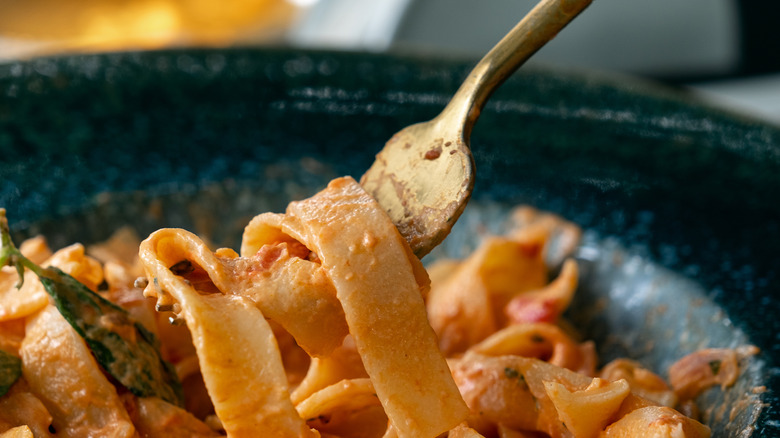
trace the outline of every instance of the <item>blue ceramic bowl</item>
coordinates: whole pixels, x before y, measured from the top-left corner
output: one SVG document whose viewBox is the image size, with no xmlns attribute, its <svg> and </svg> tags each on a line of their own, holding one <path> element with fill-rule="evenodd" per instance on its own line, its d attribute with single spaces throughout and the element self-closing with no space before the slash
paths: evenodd
<svg viewBox="0 0 780 438">
<path fill-rule="evenodd" d="M 694 102 L 684 94 L 633 81 L 526 66 L 494 94 L 472 135 L 477 177 L 473 200 L 446 243 L 429 256 L 461 255 L 473 247 L 476 229 L 500 230 L 508 208 L 521 202 L 558 213 L 581 225 L 588 232 L 578 254 L 583 273 L 576 309 L 568 317 L 598 345 L 603 360 L 627 354 L 662 372 L 679 357 L 698 348 L 757 345 L 762 353 L 745 362 L 741 379 L 731 388 L 710 390 L 699 398 L 705 420 L 719 436 L 779 437 L 780 290 L 780 129 Z M 243 225 L 257 212 L 282 211 L 288 201 L 312 195 L 336 175 L 360 176 L 393 132 L 439 113 L 473 63 L 378 55 L 238 49 L 126 53 L 39 59 L 0 66 L 0 205 L 5 207 L 18 238 L 43 232 L 54 246 L 105 239 L 117 226 L 130 225 L 143 234 L 164 226 L 183 227 L 208 236 L 218 245 L 237 247 Z"/>
</svg>

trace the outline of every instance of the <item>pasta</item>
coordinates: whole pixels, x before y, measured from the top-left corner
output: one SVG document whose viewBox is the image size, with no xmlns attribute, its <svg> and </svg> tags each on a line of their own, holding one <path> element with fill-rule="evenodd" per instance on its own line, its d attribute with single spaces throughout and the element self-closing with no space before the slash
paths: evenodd
<svg viewBox="0 0 780 438">
<path fill-rule="evenodd" d="M 312 198 L 291 203 L 284 214 L 264 213 L 253 218 L 244 231 L 240 253 L 230 249 L 211 250 L 200 237 L 180 229 L 159 229 L 141 242 L 128 230 L 120 230 L 110 241 L 88 248 L 76 244 L 52 253 L 42 238 L 29 239 L 15 251 L 4 237 L 3 260 L 27 259 L 22 286 L 17 288 L 21 268 L 4 267 L 0 275 L 0 348 L 21 371 L 0 396 L 0 436 L 70 437 L 133 436 L 404 437 L 709 437 L 709 428 L 673 409 L 712 385 L 731 386 L 738 375 L 738 354 L 732 350 L 709 349 L 681 359 L 669 371 L 670 383 L 631 359 L 619 359 L 600 367 L 593 342 L 581 340 L 562 318 L 578 286 L 578 266 L 566 257 L 577 245 L 580 229 L 557 217 L 522 206 L 513 213 L 516 229 L 505 236 L 490 237 L 464 261 L 442 260 L 425 270 L 379 205 L 352 178 L 336 179 Z M 156 347 L 162 362 L 144 362 L 161 376 L 139 386 L 114 373 L 112 363 L 124 359 L 115 345 L 138 344 L 142 338 Z M 84 306 L 95 326 L 75 324 L 66 298 L 57 294 L 57 275 L 78 280 L 95 297 L 93 307 Z M 547 280 L 550 263 L 562 266 L 556 278 Z M 179 379 L 166 381 L 169 367 Z"/>
</svg>

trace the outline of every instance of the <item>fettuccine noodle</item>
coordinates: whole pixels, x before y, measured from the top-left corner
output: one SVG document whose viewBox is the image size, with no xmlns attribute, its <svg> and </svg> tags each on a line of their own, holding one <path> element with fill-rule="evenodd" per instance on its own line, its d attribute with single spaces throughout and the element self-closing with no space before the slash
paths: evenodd
<svg viewBox="0 0 780 438">
<path fill-rule="evenodd" d="M 0 437 L 180 436 L 283 437 L 586 437 L 710 437 L 709 428 L 674 409 L 686 406 L 710 385 L 729 386 L 737 379 L 739 357 L 731 350 L 709 349 L 683 358 L 670 371 L 671 384 L 637 362 L 621 358 L 600 368 L 593 343 L 581 340 L 563 318 L 579 283 L 577 262 L 567 258 L 579 241 L 580 229 L 562 219 L 526 207 L 515 210 L 516 229 L 506 236 L 491 236 L 465 260 L 441 260 L 426 270 L 376 201 L 350 177 L 336 179 L 312 198 L 291 203 L 284 214 L 264 213 L 253 218 L 244 231 L 240 253 L 225 248 L 212 251 L 200 237 L 181 229 L 159 229 L 139 244 L 124 230 L 105 244 L 86 249 L 79 244 L 52 253 L 40 237 L 25 242 L 20 251 L 36 263 L 56 266 L 123 308 L 159 339 L 162 357 L 173 365 L 185 391 L 183 407 L 160 398 L 136 395 L 105 375 L 83 340 L 58 312 L 36 277 L 27 271 L 23 288 L 16 289 L 17 272 L 7 267 L 0 274 L 0 349 L 21 358 L 22 376 L 0 399 Z M 561 267 L 556 279 L 548 280 L 549 262 Z M 125 250 L 139 245 L 139 259 Z"/>
</svg>

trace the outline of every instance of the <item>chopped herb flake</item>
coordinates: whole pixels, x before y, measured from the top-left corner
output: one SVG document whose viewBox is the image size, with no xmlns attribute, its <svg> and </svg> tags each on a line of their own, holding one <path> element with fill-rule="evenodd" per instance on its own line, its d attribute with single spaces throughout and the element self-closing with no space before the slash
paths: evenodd
<svg viewBox="0 0 780 438">
<path fill-rule="evenodd" d="M 717 375 L 719 372 L 721 367 L 722 361 L 718 360 L 713 360 L 708 363 L 708 364 L 713 375 Z"/>
<path fill-rule="evenodd" d="M 517 379 L 519 385 L 527 385 L 524 375 L 516 369 L 509 367 L 504 367 L 504 375 L 509 379 Z"/>
</svg>

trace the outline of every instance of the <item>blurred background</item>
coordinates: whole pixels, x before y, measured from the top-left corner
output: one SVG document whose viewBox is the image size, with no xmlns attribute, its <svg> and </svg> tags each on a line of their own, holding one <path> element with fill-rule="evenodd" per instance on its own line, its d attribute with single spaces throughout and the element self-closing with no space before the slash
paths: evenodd
<svg viewBox="0 0 780 438">
<path fill-rule="evenodd" d="M 61 53 L 189 47 L 263 46 L 403 53 L 438 57 L 481 58 L 537 1 L 533 0 L 77 0 L 0 0 L 0 62 Z M 593 4 L 564 31 L 534 56 L 533 61 L 566 68 L 584 69 L 645 77 L 681 87 L 741 112 L 780 124 L 780 27 L 775 23 L 780 14 L 780 2 L 752 0 L 594 0 Z"/>
</svg>

